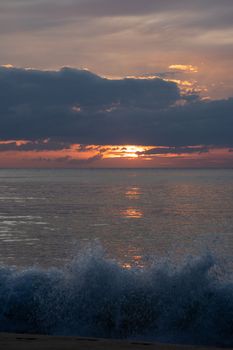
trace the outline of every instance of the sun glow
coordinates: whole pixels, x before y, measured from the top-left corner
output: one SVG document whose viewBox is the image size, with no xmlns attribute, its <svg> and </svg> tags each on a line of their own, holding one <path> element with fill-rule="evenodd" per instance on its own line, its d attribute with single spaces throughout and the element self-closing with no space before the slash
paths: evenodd
<svg viewBox="0 0 233 350">
<path fill-rule="evenodd" d="M 136 153 L 141 151 L 141 148 L 136 146 L 125 146 L 125 150 L 124 148 L 122 156 L 124 157 L 131 158 L 136 158 L 138 157 L 138 153 Z"/>
<path fill-rule="evenodd" d="M 9 64 L 5 64 L 1 65 L 2 68 L 6 68 L 9 69 L 13 68 L 13 65 Z"/>
<path fill-rule="evenodd" d="M 206 148 L 202 146 L 172 147 L 159 146 L 125 145 L 91 145 L 70 143 L 65 141 L 48 139 L 38 140 L 25 140 L 0 140 L 0 145 L 1 167 L 37 167 L 42 167 L 46 168 L 55 167 L 60 168 L 64 167 L 113 168 L 122 167 L 126 168 L 139 167 L 175 167 L 195 165 L 200 167 L 203 164 L 212 167 L 224 163 L 228 166 L 232 164 L 232 151 L 230 152 L 228 148 L 222 148 L 218 149 L 212 148 Z M 125 194 L 128 199 L 135 199 L 139 198 L 141 194 L 140 189 L 136 187 L 128 188 Z M 132 216 L 129 212 L 124 216 L 133 217 L 138 213 L 132 212 Z"/>
<path fill-rule="evenodd" d="M 138 158 L 140 153 L 144 152 L 153 148 L 153 146 L 145 146 L 127 145 L 123 145 L 121 146 L 109 146 L 108 150 L 106 152 L 105 151 L 104 158 L 126 158 L 133 159 Z"/>
<path fill-rule="evenodd" d="M 196 73 L 198 72 L 198 67 L 196 66 L 191 65 L 177 64 L 173 64 L 169 66 L 169 69 L 181 71 L 185 72 Z"/>
</svg>

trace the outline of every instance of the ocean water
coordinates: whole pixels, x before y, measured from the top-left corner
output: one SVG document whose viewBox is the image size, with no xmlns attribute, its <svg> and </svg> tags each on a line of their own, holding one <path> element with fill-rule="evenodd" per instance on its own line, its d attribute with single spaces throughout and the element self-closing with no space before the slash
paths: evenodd
<svg viewBox="0 0 233 350">
<path fill-rule="evenodd" d="M 141 170 L 134 169 L 100 170 L 0 170 L 0 330 L 57 334 L 141 339 L 200 344 L 233 345 L 233 280 L 232 276 L 233 256 L 233 170 Z"/>
</svg>

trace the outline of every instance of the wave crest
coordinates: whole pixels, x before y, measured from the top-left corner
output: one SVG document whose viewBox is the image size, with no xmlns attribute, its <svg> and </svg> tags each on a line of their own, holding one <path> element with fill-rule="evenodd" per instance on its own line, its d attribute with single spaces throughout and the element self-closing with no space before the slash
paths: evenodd
<svg viewBox="0 0 233 350">
<path fill-rule="evenodd" d="M 0 331 L 9 332 L 19 332 L 118 338 L 132 338 L 172 342 L 178 342 L 198 344 L 208 344 L 233 346 L 233 281 L 220 278 L 217 272 L 218 264 L 215 258 L 209 254 L 196 258 L 189 258 L 182 265 L 174 267 L 171 263 L 164 262 L 155 263 L 148 267 L 128 270 L 123 268 L 113 261 L 105 258 L 100 249 L 91 249 L 75 259 L 68 265 L 63 268 L 51 268 L 46 270 L 38 268 L 30 268 L 22 270 L 6 267 L 0 267 Z"/>
</svg>

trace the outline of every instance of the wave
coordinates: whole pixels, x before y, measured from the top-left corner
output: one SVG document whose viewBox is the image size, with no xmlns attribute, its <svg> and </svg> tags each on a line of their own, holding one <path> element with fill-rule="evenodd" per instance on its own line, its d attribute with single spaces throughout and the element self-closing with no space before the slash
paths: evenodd
<svg viewBox="0 0 233 350">
<path fill-rule="evenodd" d="M 125 269 L 115 262 L 106 258 L 103 252 L 99 249 L 90 249 L 62 268 L 50 268 L 46 270 L 34 267 L 22 270 L 4 266 L 0 268 L 0 331 L 9 332 L 39 333 L 55 335 L 71 335 L 114 338 L 124 338 L 154 340 L 158 341 L 227 346 L 233 346 L 233 280 L 225 277 L 218 273 L 219 265 L 216 259 L 212 255 L 208 254 L 198 258 L 189 258 L 179 266 L 164 261 L 142 268 Z"/>
</svg>

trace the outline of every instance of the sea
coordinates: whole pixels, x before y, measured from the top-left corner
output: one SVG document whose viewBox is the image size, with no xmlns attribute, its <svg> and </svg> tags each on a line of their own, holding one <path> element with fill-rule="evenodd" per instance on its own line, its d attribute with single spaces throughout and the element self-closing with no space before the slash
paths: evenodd
<svg viewBox="0 0 233 350">
<path fill-rule="evenodd" d="M 233 346 L 233 170 L 214 169 L 14 169 L 0 169 L 0 331 L 9 332 L 39 333 L 55 335 L 73 335 L 89 337 L 118 338 L 175 343 Z"/>
</svg>

